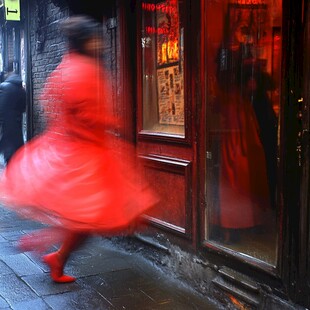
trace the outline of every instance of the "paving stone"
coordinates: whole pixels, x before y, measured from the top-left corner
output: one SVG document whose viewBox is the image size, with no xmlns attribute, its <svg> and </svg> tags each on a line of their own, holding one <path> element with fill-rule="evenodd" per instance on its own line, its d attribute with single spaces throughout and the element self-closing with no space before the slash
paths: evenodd
<svg viewBox="0 0 310 310">
<path fill-rule="evenodd" d="M 5 309 L 9 308 L 9 304 L 0 296 L 0 309 Z"/>
<path fill-rule="evenodd" d="M 167 278 L 163 280 L 163 277 L 153 277 L 145 276 L 136 270 L 129 269 L 131 270 L 116 271 L 98 275 L 102 280 L 101 285 L 97 286 L 93 283 L 92 287 L 96 289 L 101 294 L 108 298 L 113 304 L 117 306 L 121 305 L 128 309 L 128 304 L 137 304 L 137 300 L 141 300 L 143 305 L 151 308 L 149 309 L 160 309 L 164 306 L 164 309 L 203 309 L 206 305 L 203 299 L 193 294 L 189 296 L 187 292 L 179 287 L 170 285 L 174 282 L 167 283 Z M 146 295 L 147 299 L 143 298 L 142 295 Z M 126 297 L 119 300 L 120 296 Z M 212 308 L 206 308 L 204 309 L 214 309 L 213 306 Z M 131 299 L 133 303 L 129 303 Z M 154 308 L 154 303 L 157 306 Z M 151 299 L 154 302 L 150 302 Z M 180 305 L 184 305 L 181 308 Z"/>
<path fill-rule="evenodd" d="M 157 288 L 155 287 L 159 288 L 160 282 L 155 282 L 151 279 L 146 278 L 141 274 L 135 270 L 131 269 L 126 269 L 128 270 L 124 270 L 114 271 L 99 275 L 105 282 L 109 284 L 110 287 L 119 291 L 120 290 L 125 290 L 129 288 L 131 289 L 135 288 L 140 290 L 140 289 L 148 287 Z"/>
<path fill-rule="evenodd" d="M 174 299 L 168 302 L 162 303 L 157 304 L 155 308 L 145 309 L 146 310 L 170 310 L 174 309 L 179 310 L 213 310 L 216 308 L 206 306 L 206 304 L 197 305 L 193 304 L 186 303 Z"/>
<path fill-rule="evenodd" d="M 77 261 L 85 258 L 89 258 L 93 256 L 94 255 L 94 251 L 92 251 L 92 249 L 88 247 L 86 248 L 83 247 L 83 248 L 77 250 L 73 252 L 71 256 L 70 257 L 70 261 Z"/>
<path fill-rule="evenodd" d="M 34 252 L 24 252 L 24 256 L 25 255 L 39 267 L 44 272 L 49 272 L 49 268 L 42 260 L 42 256 Z"/>
<path fill-rule="evenodd" d="M 17 254 L 18 252 L 16 248 L 12 243 L 8 242 L 4 242 L 0 243 L 0 258 L 3 257 L 10 255 Z"/>
<path fill-rule="evenodd" d="M 184 294 L 180 295 L 181 294 L 172 294 L 173 298 L 171 302 L 166 304 L 162 303 L 158 303 L 161 307 L 158 309 L 164 309 L 168 310 L 172 309 L 185 310 L 212 310 L 216 309 L 214 305 L 208 304 L 206 302 L 203 298 L 199 298 L 194 295 L 193 295 L 189 297 L 188 294 L 184 290 Z"/>
<path fill-rule="evenodd" d="M 43 271 L 31 260 L 25 254 L 21 253 L 14 255 L 9 255 L 1 259 L 19 276 L 31 275 L 34 274 L 43 273 Z"/>
<path fill-rule="evenodd" d="M 52 309 L 57 310 L 63 309 L 68 310 L 110 310 L 115 310 L 115 307 L 112 306 L 109 301 L 105 300 L 104 298 L 94 291 L 87 290 L 83 290 L 78 292 L 73 292 L 56 295 L 50 296 L 44 298 L 45 301 Z"/>
<path fill-rule="evenodd" d="M 6 265 L 1 259 L 0 262 L 0 273 L 1 275 L 5 275 L 12 274 L 13 272 L 13 270 Z M 1 290 L 0 288 L 0 292 L 1 294 Z"/>
<path fill-rule="evenodd" d="M 105 275 L 84 278 L 83 282 L 91 287 L 99 293 L 106 298 L 118 309 L 143 309 L 147 306 L 151 307 L 156 305 L 156 301 L 148 295 L 144 293 L 141 289 L 143 282 L 147 280 L 142 278 L 137 275 L 137 274 L 130 270 L 116 272 L 111 272 Z"/>
<path fill-rule="evenodd" d="M 111 249 L 106 248 L 102 246 L 102 237 L 94 236 L 90 238 L 89 238 L 85 244 L 77 250 L 73 252 L 71 258 L 73 259 L 77 258 L 78 259 L 82 258 L 86 256 L 88 257 L 91 256 L 97 256 L 103 259 L 108 259 L 115 258 L 116 251 Z M 122 257 L 118 253 L 117 257 Z"/>
<path fill-rule="evenodd" d="M 23 235 L 23 232 L 22 231 L 18 231 L 14 230 L 15 231 L 10 231 L 2 232 L 1 235 L 5 240 L 12 241 L 16 241 L 20 239 L 21 235 Z"/>
<path fill-rule="evenodd" d="M 161 287 L 157 286 L 153 285 L 148 285 L 141 288 L 141 291 L 146 295 L 153 299 L 157 304 L 161 304 L 170 303 L 173 299 L 173 298 L 170 291 L 169 290 L 165 290 Z"/>
<path fill-rule="evenodd" d="M 43 225 L 19 219 L 16 214 L 5 211 L 0 205 L 0 220 L 2 224 L 0 230 L 0 309 L 11 310 L 93 310 L 122 310 L 126 309 L 133 310 L 199 310 L 218 309 L 211 304 L 200 299 L 194 294 L 188 290 L 184 290 L 149 262 L 141 258 L 138 254 L 134 255 L 115 249 L 111 243 L 107 242 L 100 236 L 89 238 L 83 247 L 73 253 L 65 268 L 65 272 L 77 277 L 77 282 L 61 284 L 52 281 L 49 275 L 49 269 L 34 252 L 20 253 L 14 245 L 21 234 L 29 234 L 37 227 L 42 228 Z M 53 251 L 56 247 L 49 250 Z"/>
<path fill-rule="evenodd" d="M 123 270 L 128 268 L 128 264 L 124 258 L 120 257 L 114 257 L 114 259 L 105 258 L 99 254 L 91 257 L 83 258 L 77 258 L 68 261 L 66 269 L 68 273 L 77 277 L 83 277 L 88 276 L 95 275 L 99 273 L 102 273 L 113 270 Z"/>
<path fill-rule="evenodd" d="M 48 273 L 38 275 L 28 276 L 22 278 L 27 285 L 39 296 L 42 297 L 42 296 L 58 294 L 68 292 L 81 290 L 81 286 L 76 282 L 70 283 L 56 283 L 52 281 Z"/>
<path fill-rule="evenodd" d="M 4 231 L 14 231 L 21 230 L 21 227 L 25 227 L 29 225 L 19 218 L 13 218 L 11 217 L 13 216 L 9 215 L 4 218 L 2 218 L 3 220 L 1 224 L 2 233 Z M 2 228 L 6 228 L 5 230 Z"/>
<path fill-rule="evenodd" d="M 51 310 L 51 306 L 50 308 L 42 299 L 37 298 L 37 299 L 20 302 L 16 304 L 12 305 L 13 310 Z"/>
<path fill-rule="evenodd" d="M 10 276 L 6 275 L 0 276 L 0 287 L 1 295 L 10 305 L 15 304 L 19 302 L 25 301 L 38 298 L 37 297 L 37 295 L 18 277 L 13 274 L 8 275 Z"/>
<path fill-rule="evenodd" d="M 103 275 L 84 279 L 84 281 L 89 283 L 97 291 L 111 302 L 115 308 L 119 309 L 152 310 L 150 309 L 185 310 L 200 310 L 214 309 L 214 307 L 206 307 L 206 304 L 195 299 L 193 301 L 174 294 L 174 287 L 162 287 L 161 282 L 156 282 L 140 276 L 131 270 L 125 273 L 122 271 L 110 273 L 103 280 Z M 148 293 L 144 292 L 146 287 L 148 287 Z M 118 277 L 115 273 L 119 273 Z M 124 277 L 122 281 L 122 276 Z"/>
<path fill-rule="evenodd" d="M 122 295 L 112 298 L 110 301 L 116 309 L 139 309 L 143 310 L 148 309 L 156 309 L 156 304 L 154 301 L 150 300 L 144 296 L 141 292 L 137 291 L 135 291 L 130 294 Z M 174 309 L 178 309 L 176 308 L 171 308 L 171 310 Z"/>
<path fill-rule="evenodd" d="M 30 234 L 34 232 L 39 229 L 45 228 L 46 226 L 47 225 L 43 225 L 39 223 L 31 222 L 30 224 L 26 225 L 26 227 L 21 231 L 25 234 Z M 35 226 L 37 227 L 34 227 Z"/>
</svg>

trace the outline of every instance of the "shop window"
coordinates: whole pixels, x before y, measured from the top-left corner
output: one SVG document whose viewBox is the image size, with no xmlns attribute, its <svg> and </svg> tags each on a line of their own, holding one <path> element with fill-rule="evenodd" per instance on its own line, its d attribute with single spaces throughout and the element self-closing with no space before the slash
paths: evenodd
<svg viewBox="0 0 310 310">
<path fill-rule="evenodd" d="M 141 2 L 141 41 L 142 85 L 142 124 L 140 132 L 147 133 L 151 133 L 176 136 L 181 138 L 185 136 L 185 115 L 184 64 L 184 19 L 182 13 L 184 9 L 183 1 L 174 0 L 158 1 L 149 1 Z"/>
<path fill-rule="evenodd" d="M 206 209 L 206 240 L 226 249 L 260 260 L 271 265 L 276 265 L 277 232 L 276 211 L 276 182 L 280 77 L 281 49 L 281 30 L 282 4 L 281 0 L 274 1 L 264 0 L 247 1 L 235 0 L 207 1 L 206 15 L 207 40 L 206 61 L 208 67 L 206 75 L 207 82 L 207 135 L 209 152 L 208 161 L 206 196 L 208 201 Z"/>
</svg>

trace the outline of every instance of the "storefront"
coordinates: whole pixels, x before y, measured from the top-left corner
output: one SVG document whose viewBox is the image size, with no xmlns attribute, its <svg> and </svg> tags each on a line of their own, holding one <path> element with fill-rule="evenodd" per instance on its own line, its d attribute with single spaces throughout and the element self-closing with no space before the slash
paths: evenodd
<svg viewBox="0 0 310 310">
<path fill-rule="evenodd" d="M 136 70 L 133 76 L 136 80 L 137 123 L 136 128 L 137 147 L 140 155 L 145 161 L 147 175 L 162 198 L 164 205 L 145 216 L 151 235 L 155 231 L 163 233 L 184 249 L 192 249 L 218 266 L 221 277 L 214 278 L 213 285 L 225 290 L 231 301 L 243 295 L 248 297 L 238 299 L 245 305 L 254 307 L 261 303 L 261 287 L 269 288 L 273 294 L 286 296 L 304 305 L 309 305 L 309 283 L 306 277 L 309 222 L 309 160 L 306 155 L 309 144 L 309 108 L 306 103 L 308 71 L 303 71 L 308 62 L 307 50 L 308 46 L 308 3 L 301 1 L 262 0 L 248 1 L 240 0 L 200 1 L 168 0 L 164 1 L 137 1 L 133 13 L 135 18 L 127 13 L 131 25 L 133 21 L 137 22 L 131 29 L 136 31 Z M 239 273 L 250 277 L 255 282 L 248 281 L 244 287 L 235 283 Z M 158 244 L 165 244 L 161 235 Z"/>
<path fill-rule="evenodd" d="M 185 277 L 192 278 L 197 265 L 209 271 L 197 276 L 198 288 L 203 288 L 203 292 L 239 309 L 263 308 L 272 305 L 289 308 L 290 303 L 310 306 L 309 231 L 309 113 L 310 23 L 308 2 L 283 0 L 131 0 L 110 1 L 98 7 L 86 6 L 83 1 L 53 0 L 47 15 L 54 10 L 54 6 L 60 6 L 62 17 L 68 13 L 64 10 L 69 6 L 71 14 L 84 12 L 100 19 L 104 14 L 107 39 L 113 82 L 115 113 L 123 120 L 124 128 L 121 134 L 136 144 L 137 150 L 145 165 L 147 178 L 162 198 L 159 208 L 145 215 L 146 230 L 137 237 L 170 254 L 172 269 L 183 272 Z M 188 253 L 191 258 L 183 264 L 181 251 Z M 43 23 L 47 38 L 51 37 L 48 32 L 49 23 Z M 32 51 L 33 58 L 37 57 L 42 51 Z M 43 50 L 55 42 L 50 38 Z"/>
</svg>

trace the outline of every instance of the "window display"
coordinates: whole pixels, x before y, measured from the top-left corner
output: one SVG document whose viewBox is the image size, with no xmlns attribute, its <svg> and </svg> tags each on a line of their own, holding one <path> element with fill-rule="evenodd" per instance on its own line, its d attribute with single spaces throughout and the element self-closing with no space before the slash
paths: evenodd
<svg viewBox="0 0 310 310">
<path fill-rule="evenodd" d="M 184 42 L 182 19 L 180 13 L 182 9 L 182 1 L 172 0 L 159 2 L 155 1 L 146 2 L 142 2 L 142 67 L 143 79 L 142 83 L 143 101 L 143 131 L 175 135 L 180 136 L 184 136 L 184 125 L 185 120 L 184 113 L 184 61 L 183 57 L 184 47 Z"/>
<path fill-rule="evenodd" d="M 275 265 L 276 260 L 276 173 L 277 132 L 279 103 L 280 73 L 280 61 L 279 44 L 281 44 L 281 6 L 274 6 L 272 1 L 219 1 L 217 15 L 210 1 L 207 20 L 209 45 L 207 53 L 208 79 L 213 81 L 213 87 L 208 89 L 208 136 L 211 146 L 215 166 L 209 180 L 208 194 L 213 195 L 213 203 L 207 211 L 208 217 L 209 240 L 228 248 Z M 222 19 L 222 25 L 213 30 L 213 23 L 217 23 Z"/>
</svg>

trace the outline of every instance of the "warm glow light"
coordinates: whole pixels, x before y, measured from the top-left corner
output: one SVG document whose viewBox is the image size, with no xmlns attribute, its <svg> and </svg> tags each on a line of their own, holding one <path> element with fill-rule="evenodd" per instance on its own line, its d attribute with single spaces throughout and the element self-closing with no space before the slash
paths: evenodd
<svg viewBox="0 0 310 310">
<path fill-rule="evenodd" d="M 237 308 L 237 309 L 242 310 L 247 310 L 250 309 L 236 299 L 234 296 L 230 295 L 229 296 L 229 297 L 232 302 Z"/>
<path fill-rule="evenodd" d="M 237 4 L 247 5 L 251 5 L 266 4 L 266 0 L 231 0 L 230 3 Z"/>
<path fill-rule="evenodd" d="M 171 5 L 169 5 L 162 3 L 158 4 L 148 3 L 142 2 L 142 9 L 148 11 L 154 12 L 156 11 L 170 14 L 175 10 L 175 6 Z"/>
<path fill-rule="evenodd" d="M 144 14 L 149 17 L 148 21 L 144 27 L 144 32 L 151 37 L 156 34 L 157 56 L 157 61 L 158 65 L 162 65 L 172 63 L 179 61 L 180 56 L 179 53 L 179 21 L 178 4 L 178 0 L 167 0 L 164 2 L 158 3 L 154 3 L 142 2 L 142 10 L 144 10 Z M 149 18 L 150 15 L 156 18 Z"/>
<path fill-rule="evenodd" d="M 159 27 L 158 28 L 150 26 L 146 26 L 145 29 L 146 33 L 151 34 L 169 34 L 169 29 L 165 28 Z"/>
<path fill-rule="evenodd" d="M 161 59 L 161 63 L 166 63 L 167 61 L 167 44 L 165 43 L 163 43 L 161 47 L 162 49 L 161 54 L 162 58 Z"/>
<path fill-rule="evenodd" d="M 168 55 L 168 59 L 174 60 L 178 60 L 179 53 L 178 48 L 178 42 L 176 41 L 168 41 L 168 49 L 167 51 Z"/>
</svg>

